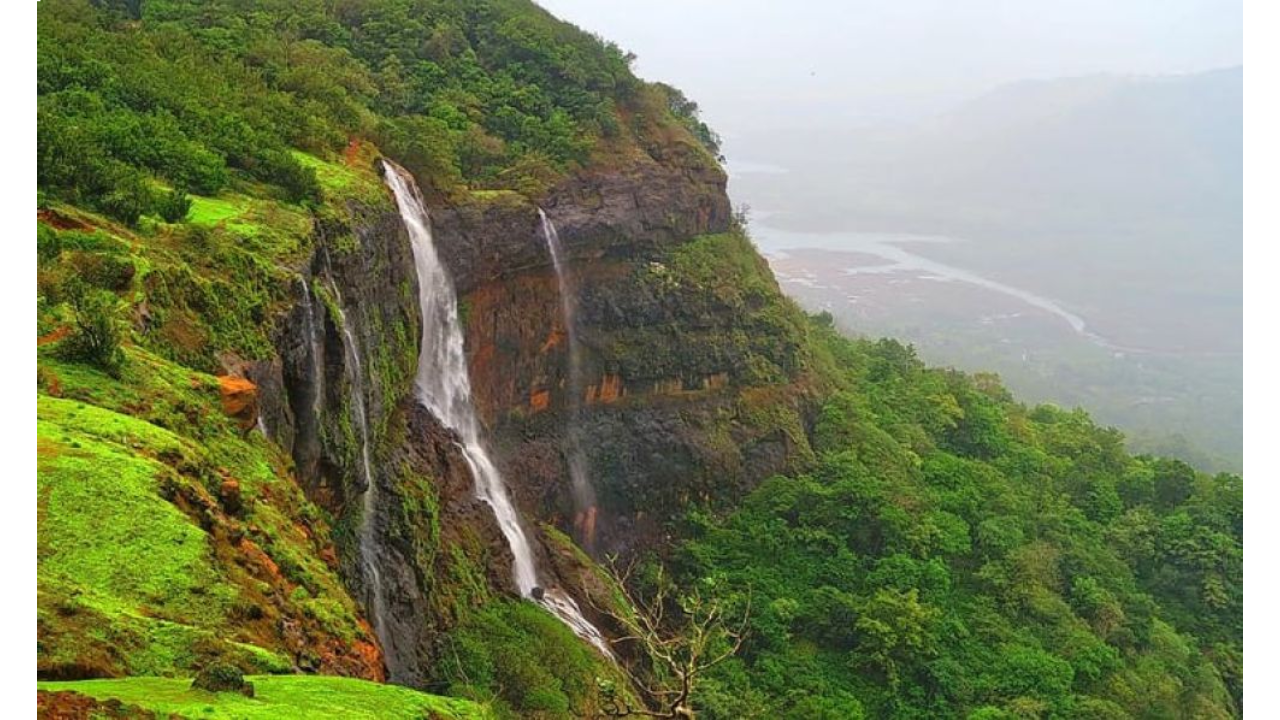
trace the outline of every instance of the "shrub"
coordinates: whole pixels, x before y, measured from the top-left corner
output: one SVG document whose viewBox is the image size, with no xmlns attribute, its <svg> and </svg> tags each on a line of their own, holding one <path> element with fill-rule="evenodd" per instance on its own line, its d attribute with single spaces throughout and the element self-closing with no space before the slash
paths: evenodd
<svg viewBox="0 0 1280 720">
<path fill-rule="evenodd" d="M 94 200 L 95 208 L 108 215 L 131 225 L 135 224 L 140 216 L 152 211 L 155 204 L 155 197 L 150 185 L 142 173 L 122 164 L 116 164 L 108 176 L 109 189 Z"/>
<path fill-rule="evenodd" d="M 185 219 L 192 205 L 190 197 L 183 191 L 174 189 L 162 196 L 156 203 L 156 211 L 165 222 L 172 223 L 178 223 Z"/>
<path fill-rule="evenodd" d="M 136 273 L 136 268 L 131 259 L 127 257 L 108 253 L 89 253 L 77 252 L 72 255 L 72 265 L 79 277 L 92 286 L 109 290 L 121 291 L 129 287 Z"/>
<path fill-rule="evenodd" d="M 37 253 L 38 265 L 43 266 L 55 262 L 62 252 L 62 241 L 57 231 L 53 228 L 42 223 L 38 223 L 37 242 Z"/>
<path fill-rule="evenodd" d="M 62 345 L 62 351 L 68 359 L 95 365 L 114 375 L 118 373 L 124 359 L 120 345 L 122 332 L 119 319 L 118 298 L 111 292 L 89 286 L 78 278 L 74 278 L 65 285 L 64 292 L 72 307 L 74 323 L 73 331 Z"/>
<path fill-rule="evenodd" d="M 238 692 L 248 697 L 254 697 L 254 689 L 253 684 L 245 680 L 239 669 L 231 665 L 223 663 L 213 663 L 199 672 L 193 680 L 191 687 L 212 692 Z"/>
</svg>

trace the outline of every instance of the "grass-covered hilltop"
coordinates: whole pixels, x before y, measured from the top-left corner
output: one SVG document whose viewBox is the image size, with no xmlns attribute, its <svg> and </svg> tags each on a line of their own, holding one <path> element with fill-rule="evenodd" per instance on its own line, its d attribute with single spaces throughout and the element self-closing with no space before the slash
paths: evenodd
<svg viewBox="0 0 1280 720">
<path fill-rule="evenodd" d="M 783 294 L 728 202 L 715 136 L 679 90 L 634 78 L 627 54 L 522 0 L 41 1 L 38 11 L 38 709 L 47 718 L 575 718 L 632 715 L 715 718 L 1239 718 L 1242 693 L 1242 479 L 1205 475 L 1178 461 L 1126 455 L 1122 437 L 1078 411 L 1020 405 L 994 378 L 926 367 L 901 343 L 839 337 L 829 316 L 807 316 Z M 413 175 L 430 215 L 432 242 L 454 285 L 474 414 L 530 545 L 540 588 L 524 600 L 512 575 L 514 545 L 481 499 L 459 430 L 427 410 L 414 386 L 423 346 L 419 249 L 383 176 L 386 158 Z M 546 609 L 543 587 L 572 600 L 613 649 L 608 658 Z M 563 245 L 563 267 L 548 254 L 552 228 Z"/>
</svg>

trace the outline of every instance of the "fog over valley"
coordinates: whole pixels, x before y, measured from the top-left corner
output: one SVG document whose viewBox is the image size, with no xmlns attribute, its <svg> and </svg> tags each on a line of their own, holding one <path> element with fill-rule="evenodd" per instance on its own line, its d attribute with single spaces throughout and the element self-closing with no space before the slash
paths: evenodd
<svg viewBox="0 0 1280 720">
<path fill-rule="evenodd" d="M 1207 469 L 1240 469 L 1242 421 L 1242 78 L 1239 9 L 1200 3 L 1038 3 L 1034 10 L 980 2 L 959 14 L 932 2 L 885 10 L 862 3 L 784 11 L 751 2 L 712 30 L 710 22 L 691 25 L 710 34 L 684 45 L 690 22 L 710 13 L 715 3 L 658 3 L 663 12 L 626 22 L 612 6 L 558 0 L 545 5 L 638 53 L 637 67 L 683 88 L 722 139 L 732 196 L 786 290 L 811 311 L 829 310 L 843 330 L 902 338 L 932 362 L 998 373 L 1022 399 L 1082 407 L 1126 432 L 1134 450 L 1174 454 Z M 663 33 L 655 25 L 680 15 L 682 31 Z"/>
</svg>

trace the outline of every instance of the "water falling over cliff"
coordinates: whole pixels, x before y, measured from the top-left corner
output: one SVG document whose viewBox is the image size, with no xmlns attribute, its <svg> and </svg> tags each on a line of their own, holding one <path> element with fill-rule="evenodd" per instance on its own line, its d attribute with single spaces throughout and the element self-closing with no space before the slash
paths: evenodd
<svg viewBox="0 0 1280 720">
<path fill-rule="evenodd" d="M 607 655 L 612 656 L 601 634 L 582 614 L 572 598 L 555 588 L 541 590 L 533 551 L 504 481 L 482 442 L 480 425 L 474 409 L 454 286 L 451 278 L 438 257 L 431 233 L 428 214 L 411 175 L 384 159 L 384 177 L 394 196 L 410 238 L 417 272 L 422 323 L 422 334 L 415 389 L 418 400 L 445 426 L 457 433 L 460 448 L 475 481 L 477 496 L 491 507 L 514 557 L 513 572 L 515 583 L 522 596 L 535 599 L 579 635 Z"/>
<path fill-rule="evenodd" d="M 359 347 L 352 332 L 350 322 L 343 308 L 341 295 L 336 283 L 330 277 L 330 290 L 333 294 L 332 308 L 341 336 L 348 367 L 350 384 L 351 420 L 357 431 L 360 447 L 359 454 L 361 478 L 364 485 L 360 522 L 357 532 L 358 551 L 367 594 L 367 614 L 383 648 L 389 677 L 393 682 L 399 679 L 399 664 L 394 638 L 388 636 L 384 614 L 386 606 L 385 591 L 379 566 L 375 520 L 377 512 L 379 490 L 370 459 L 368 417 L 365 399 L 363 366 Z M 312 338 L 312 351 L 316 352 L 314 313 L 308 291 L 306 312 Z M 317 399 L 322 388 L 316 385 Z"/>
<path fill-rule="evenodd" d="M 576 330 L 576 286 L 572 272 L 565 260 L 559 236 L 554 224 L 542 209 L 538 208 L 542 230 L 557 277 L 568 349 L 568 373 L 566 393 L 568 398 L 567 448 L 566 453 L 575 510 L 574 524 L 582 544 L 589 553 L 593 551 L 595 528 L 596 500 L 594 489 L 590 481 L 581 435 L 581 419 L 583 392 L 581 351 Z"/>
</svg>

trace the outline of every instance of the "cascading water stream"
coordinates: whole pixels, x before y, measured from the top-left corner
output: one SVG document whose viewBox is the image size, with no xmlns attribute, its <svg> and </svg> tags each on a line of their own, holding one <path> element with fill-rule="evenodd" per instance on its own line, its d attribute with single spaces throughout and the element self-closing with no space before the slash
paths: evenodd
<svg viewBox="0 0 1280 720">
<path fill-rule="evenodd" d="M 387 636 L 384 619 L 385 594 L 378 562 L 374 522 L 377 507 L 378 487 L 372 471 L 369 447 L 368 416 L 365 404 L 363 370 L 359 349 L 342 306 L 342 300 L 338 286 L 330 279 L 330 288 L 334 295 L 333 309 L 342 335 L 344 350 L 351 373 L 351 390 L 352 420 L 359 434 L 361 470 L 365 487 L 362 497 L 362 511 L 360 524 L 357 531 L 358 549 L 369 593 L 368 614 L 384 651 L 391 681 L 398 678 L 398 667 L 394 660 L 392 639 Z M 307 305 L 308 318 L 314 332 L 314 319 L 308 296 Z M 312 351 L 317 352 L 318 348 L 313 340 Z M 320 402 L 318 393 L 314 401 Z"/>
<path fill-rule="evenodd" d="M 568 347 L 568 383 L 567 391 L 569 412 L 567 460 L 575 509 L 575 525 L 585 548 L 590 552 L 594 544 L 596 501 L 594 489 L 589 479 L 581 435 L 581 416 L 583 392 L 581 357 L 576 328 L 576 288 L 571 270 L 565 261 L 560 239 L 554 224 L 542 209 L 538 208 L 542 231 L 556 272 L 560 295 L 562 315 Z"/>
<path fill-rule="evenodd" d="M 612 654 L 599 631 L 585 618 L 572 598 L 556 588 L 540 589 L 532 548 L 502 477 L 482 443 L 481 428 L 473 407 L 461 325 L 458 318 L 456 295 L 453 284 L 434 247 L 428 214 L 411 176 L 393 163 L 384 160 L 384 177 L 395 198 L 411 241 L 417 274 L 422 322 L 422 336 L 416 379 L 416 397 L 440 422 L 458 435 L 460 448 L 475 480 L 477 496 L 491 507 L 514 557 L 513 577 L 522 596 L 535 599 L 581 637 L 612 659 Z"/>
<path fill-rule="evenodd" d="M 314 302 L 310 285 L 305 274 L 301 278 L 303 297 L 304 320 L 308 343 L 308 356 L 310 368 L 311 394 L 312 411 L 317 419 L 321 416 L 323 396 L 323 373 L 320 367 L 322 354 L 321 349 L 321 340 L 314 310 Z"/>
</svg>

